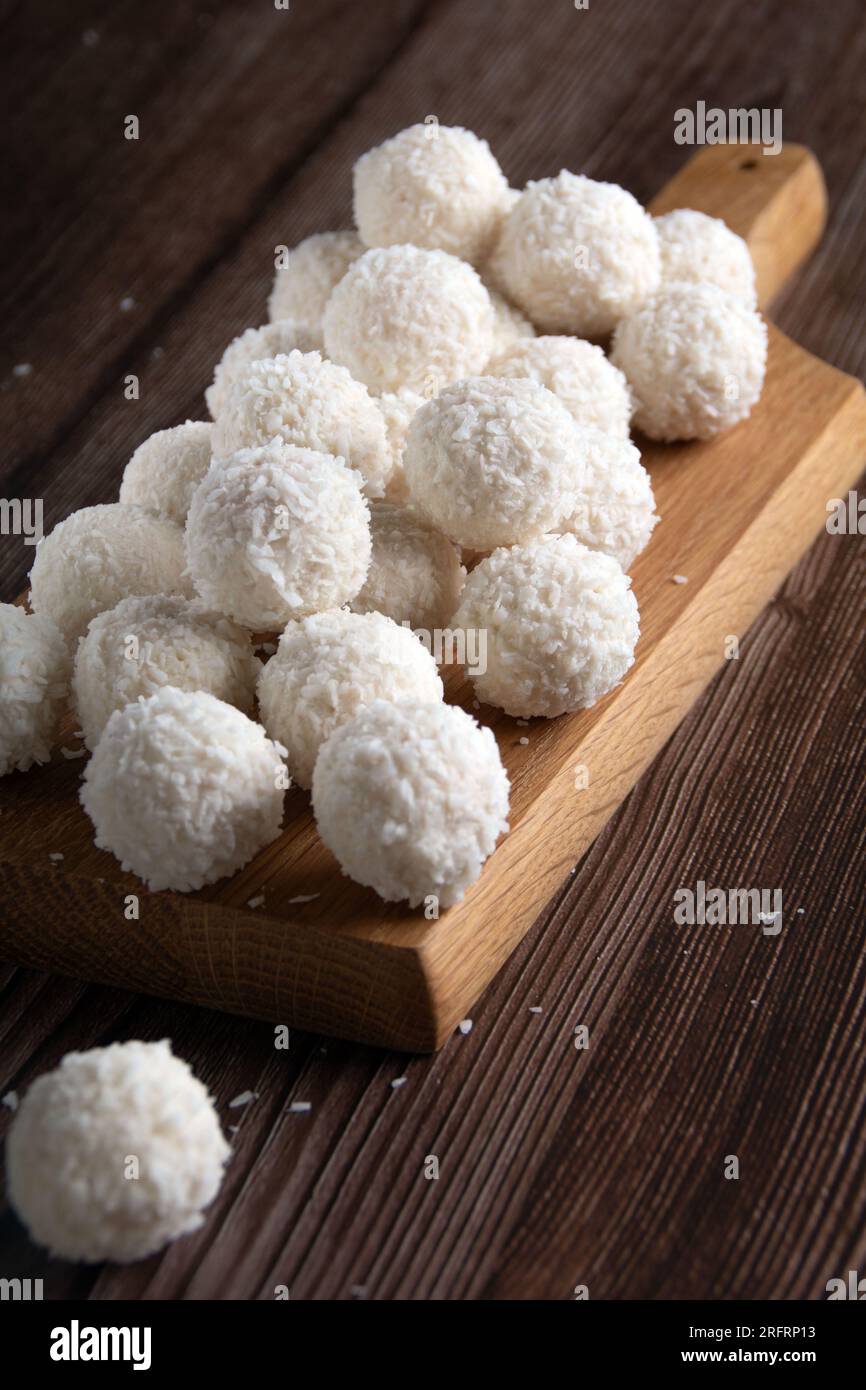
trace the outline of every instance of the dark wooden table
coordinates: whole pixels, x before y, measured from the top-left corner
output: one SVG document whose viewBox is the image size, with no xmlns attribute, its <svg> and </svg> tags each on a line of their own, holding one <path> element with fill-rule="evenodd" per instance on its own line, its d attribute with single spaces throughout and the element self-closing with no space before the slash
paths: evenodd
<svg viewBox="0 0 866 1390">
<path fill-rule="evenodd" d="M 227 1181 L 201 1232 L 131 1268 L 81 1268 L 42 1258 L 4 1206 L 0 1275 L 43 1276 L 46 1297 L 270 1298 L 281 1283 L 297 1298 L 568 1299 L 579 1282 L 596 1298 L 822 1298 L 828 1278 L 866 1267 L 866 955 L 864 948 L 864 538 L 822 535 L 559 894 L 474 1011 L 474 1028 L 433 1058 L 408 1059 L 296 1033 L 288 1053 L 275 1052 L 270 1027 L 0 966 L 0 1092 L 23 1089 L 71 1048 L 167 1035 L 217 1096 L 224 1122 L 238 1125 Z M 3 288 L 2 493 L 44 499 L 46 528 L 79 506 L 113 499 L 130 451 L 153 430 L 203 413 L 202 391 L 227 340 L 264 316 L 275 245 L 350 222 L 350 165 L 369 144 L 430 113 L 488 136 L 513 184 L 571 167 L 651 196 L 687 156 L 673 140 L 674 110 L 696 104 L 782 108 L 785 136 L 814 148 L 829 180 L 830 226 L 819 253 L 777 307 L 776 321 L 817 355 L 862 376 L 866 354 L 864 87 L 866 28 L 861 0 L 695 5 L 692 0 L 593 0 L 585 12 L 566 0 L 391 0 L 368 5 L 322 0 L 177 3 L 171 0 L 4 5 L 7 231 L 0 269 Z M 689 929 L 673 924 L 673 892 L 700 879 L 715 885 L 783 887 L 786 926 L 777 938 L 746 927 Z M 0 598 L 20 593 L 33 554 L 17 537 L 0 542 Z M 139 116 L 140 140 L 124 140 L 124 117 Z M 590 1048 L 574 1049 L 575 1025 L 589 1025 Z M 227 1102 L 249 1088 L 259 1099 L 240 1110 Z M 440 1179 L 424 1178 L 425 1156 L 439 1157 Z M 124 399 L 127 375 L 140 378 L 140 399 Z M 723 1177 L 729 1154 L 739 1156 L 739 1181 Z M 291 1098 L 311 1101 L 310 1114 L 287 1113 Z"/>
</svg>

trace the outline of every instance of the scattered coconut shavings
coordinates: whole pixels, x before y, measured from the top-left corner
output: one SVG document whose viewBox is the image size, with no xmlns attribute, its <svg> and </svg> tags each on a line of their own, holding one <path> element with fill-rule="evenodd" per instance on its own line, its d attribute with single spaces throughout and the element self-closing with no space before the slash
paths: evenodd
<svg viewBox="0 0 866 1390">
<path fill-rule="evenodd" d="M 85 758 L 87 749 L 72 749 L 65 747 L 61 747 L 60 751 L 65 760 L 76 760 Z"/>
<path fill-rule="evenodd" d="M 405 1085 L 408 1079 L 406 1076 L 402 1076 L 393 1079 L 390 1083 L 391 1089 L 398 1089 L 404 1085 Z"/>
<path fill-rule="evenodd" d="M 14 1112 L 18 1107 L 18 1096 L 16 1091 L 11 1090 L 2 1097 L 2 1105 Z"/>
<path fill-rule="evenodd" d="M 308 1101 L 292 1101 L 288 1108 L 290 1113 L 300 1114 L 301 1113 L 309 1113 L 312 1109 L 312 1103 Z"/>
<path fill-rule="evenodd" d="M 229 1132 L 236 1135 L 239 1131 L 239 1125 L 229 1125 L 228 1128 Z"/>
<path fill-rule="evenodd" d="M 263 642 L 256 645 L 255 650 L 258 654 L 260 652 L 270 656 L 274 655 L 277 650 L 276 644 L 269 642 Z"/>
<path fill-rule="evenodd" d="M 464 1035 L 468 1035 L 473 1029 L 473 1020 L 469 1018 L 461 1020 L 458 1026 L 459 1032 Z"/>
<path fill-rule="evenodd" d="M 805 913 L 805 909 L 801 908 L 798 908 L 797 911 L 798 914 L 803 914 Z"/>
<path fill-rule="evenodd" d="M 672 582 L 678 585 L 684 585 L 689 582 L 687 576 L 679 574 L 675 574 L 671 576 Z"/>
<path fill-rule="evenodd" d="M 255 909 L 263 905 L 265 901 L 265 894 L 260 894 L 247 901 L 246 906 L 251 909 Z"/>
<path fill-rule="evenodd" d="M 288 900 L 289 905 L 307 903 L 313 901 L 322 895 L 316 892 L 316 894 L 296 896 Z"/>
<path fill-rule="evenodd" d="M 65 857 L 62 852 L 53 852 L 48 855 L 49 860 L 53 862 L 59 862 L 63 861 Z"/>
<path fill-rule="evenodd" d="M 528 1011 L 533 1014 L 541 1014 L 543 1010 L 542 1011 L 542 1006 L 529 1006 Z"/>
<path fill-rule="evenodd" d="M 228 1108 L 236 1108 L 247 1105 L 258 1098 L 258 1093 L 248 1090 L 241 1093 L 228 1103 Z"/>
<path fill-rule="evenodd" d="M 528 746 L 530 741 L 528 737 L 524 736 L 517 741 L 522 746 Z"/>
</svg>

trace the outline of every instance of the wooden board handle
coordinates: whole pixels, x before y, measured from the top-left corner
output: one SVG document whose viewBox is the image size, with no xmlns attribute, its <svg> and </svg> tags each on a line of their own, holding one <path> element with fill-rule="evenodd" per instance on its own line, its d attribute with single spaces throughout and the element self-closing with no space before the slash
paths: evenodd
<svg viewBox="0 0 866 1390">
<path fill-rule="evenodd" d="M 822 172 L 814 155 L 804 146 L 786 143 L 777 155 L 763 155 L 760 145 L 710 145 L 700 149 L 649 205 L 654 216 L 679 208 L 693 208 L 719 218 L 747 241 L 755 264 L 759 304 L 764 309 L 792 275 L 813 252 L 823 233 L 827 216 L 827 194 Z"/>
</svg>

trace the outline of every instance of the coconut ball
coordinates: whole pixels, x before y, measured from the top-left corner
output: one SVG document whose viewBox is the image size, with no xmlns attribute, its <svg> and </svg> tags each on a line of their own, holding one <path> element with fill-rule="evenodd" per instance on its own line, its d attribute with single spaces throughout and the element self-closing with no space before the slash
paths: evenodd
<svg viewBox="0 0 866 1390">
<path fill-rule="evenodd" d="M 156 432 L 150 436 L 136 449 L 125 468 L 118 500 L 125 505 L 138 505 L 158 515 L 165 516 L 183 528 L 193 491 L 208 469 L 211 458 L 212 428 L 210 422 L 188 421 L 181 425 Z"/>
<path fill-rule="evenodd" d="M 440 249 L 471 262 L 484 259 L 503 214 L 509 192 L 507 182 L 487 143 L 467 129 L 418 123 L 406 129 L 360 156 L 354 167 L 354 213 L 361 238 L 368 247 L 383 247 L 403 243 L 429 249 Z"/>
<path fill-rule="evenodd" d="M 535 337 L 535 330 L 531 322 L 497 290 L 487 287 L 494 313 L 494 339 L 491 360 L 495 360 L 498 356 L 524 340 Z"/>
<path fill-rule="evenodd" d="M 131 597 L 93 619 L 76 652 L 73 680 L 73 701 L 87 747 L 93 750 L 112 712 L 169 684 L 181 690 L 203 690 L 253 716 L 255 709 L 255 686 L 262 664 L 254 655 L 248 633 L 217 613 L 208 612 L 195 602 L 179 596 Z"/>
<path fill-rule="evenodd" d="M 218 1193 L 229 1152 L 211 1097 L 185 1061 L 173 1055 L 168 1040 L 153 1043 L 132 1041 L 65 1055 L 58 1068 L 36 1079 L 22 1100 L 9 1131 L 6 1147 L 10 1203 L 34 1240 L 55 1255 L 69 1260 L 131 1262 L 145 1257 L 204 1224 L 204 1211 Z"/>
<path fill-rule="evenodd" d="M 372 557 L 365 584 L 350 605 L 355 613 L 380 613 L 400 624 L 407 623 L 412 629 L 430 633 L 446 628 L 457 604 L 465 576 L 455 546 L 410 510 L 384 501 L 371 504 Z"/>
<path fill-rule="evenodd" d="M 749 309 L 756 309 L 757 299 L 754 267 L 746 241 L 730 230 L 722 220 L 692 209 L 678 209 L 655 219 L 661 250 L 661 288 L 676 282 L 705 282 L 714 284 L 736 297 Z"/>
<path fill-rule="evenodd" d="M 385 393 L 376 399 L 384 420 L 387 440 L 391 455 L 392 467 L 385 493 L 386 499 L 396 505 L 405 506 L 410 500 L 403 470 L 403 454 L 410 424 L 415 413 L 424 403 L 427 398 L 417 392 L 405 388 L 397 392 Z"/>
<path fill-rule="evenodd" d="M 231 398 L 231 394 L 236 387 L 242 386 L 250 368 L 254 362 L 287 354 L 296 349 L 305 354 L 321 348 L 321 332 L 292 319 L 283 319 L 257 327 L 249 328 L 231 341 L 215 369 L 213 384 L 205 391 L 205 399 L 212 418 L 216 419 Z"/>
<path fill-rule="evenodd" d="M 585 447 L 581 433 L 571 415 L 553 393 L 533 381 L 478 377 L 453 383 L 416 413 L 411 423 L 404 458 L 404 469 L 413 504 L 429 523 L 462 546 L 482 550 L 526 540 L 555 527 L 577 504 L 584 466 Z"/>
<path fill-rule="evenodd" d="M 494 339 L 494 315 L 488 292 L 473 267 L 446 252 L 407 245 L 397 245 L 368 251 L 356 261 L 332 293 L 324 313 L 324 338 L 327 355 L 378 394 L 408 388 L 423 393 L 463 376 L 481 371 L 491 355 Z"/>
<path fill-rule="evenodd" d="M 553 716 L 591 706 L 618 683 L 632 664 L 639 631 L 638 608 L 627 577 L 612 556 L 586 548 L 571 534 L 545 536 L 528 544 L 494 551 L 468 576 L 460 605 L 452 620 L 454 628 L 486 631 L 486 670 L 472 678 L 478 699 L 518 717 Z"/>
<path fill-rule="evenodd" d="M 393 465 L 382 414 L 362 383 L 355 380 L 345 368 L 323 359 L 318 352 L 303 353 L 297 350 L 253 363 L 221 409 L 214 427 L 214 453 L 221 458 L 242 449 L 264 445 L 275 439 L 287 444 L 338 456 L 359 473 L 365 491 L 371 496 L 382 496 Z"/>
<path fill-rule="evenodd" d="M 28 615 L 21 607 L 0 603 L 0 777 L 14 770 L 27 771 L 34 762 L 47 762 L 64 713 L 69 681 L 70 655 L 65 641 L 50 618 L 36 614 Z"/>
<path fill-rule="evenodd" d="M 413 907 L 432 896 L 443 909 L 460 900 L 469 886 L 476 881 L 500 834 L 508 830 L 509 784 L 494 736 L 458 707 L 443 703 L 401 704 L 376 701 L 337 729 L 322 747 L 313 776 L 313 805 L 319 832 L 346 875 L 376 891 L 386 902 L 407 899 Z"/>
<path fill-rule="evenodd" d="M 639 450 L 627 439 L 607 434 L 597 429 L 588 428 L 584 431 L 587 448 L 587 465 L 583 487 L 577 509 L 560 524 L 560 530 L 571 532 L 588 548 L 602 551 L 617 560 L 624 570 L 628 570 L 636 556 L 645 548 L 658 521 L 650 476 L 642 464 Z"/>
<path fill-rule="evenodd" d="M 364 245 L 354 231 L 339 231 L 316 234 L 308 237 L 290 251 L 286 268 L 277 270 L 268 304 L 269 319 L 273 322 L 290 318 L 309 326 L 316 337 L 313 347 L 320 349 L 323 345 L 321 326 L 325 306 L 333 289 L 356 259 L 364 252 Z"/>
<path fill-rule="evenodd" d="M 164 686 L 152 695 L 112 712 L 84 773 L 79 799 L 95 827 L 95 845 L 114 854 L 124 870 L 136 874 L 152 890 L 192 891 L 236 872 L 280 834 L 284 793 L 289 783 L 283 760 L 286 750 L 268 739 L 263 729 L 240 711 L 202 690 L 190 691 Z"/>
<path fill-rule="evenodd" d="M 332 732 L 373 700 L 432 702 L 443 698 L 443 688 L 434 659 L 408 628 L 402 627 L 380 613 L 357 613 L 336 609 L 287 624 L 276 654 L 263 669 L 258 690 L 262 721 L 268 733 L 288 748 L 289 769 L 294 781 L 309 790 L 319 749 Z"/>
<path fill-rule="evenodd" d="M 669 286 L 618 327 L 612 347 L 612 360 L 627 376 L 635 405 L 634 424 L 649 437 L 660 441 L 711 438 L 747 417 L 761 394 L 766 364 L 767 328 L 760 315 L 717 286 L 708 284 L 675 284 Z"/>
<path fill-rule="evenodd" d="M 359 474 L 331 455 L 274 443 L 241 451 L 223 460 L 215 460 L 193 497 L 185 536 L 190 572 L 204 604 L 257 631 L 278 631 L 291 619 L 349 602 L 357 593 L 365 580 L 371 553 L 368 505 L 361 491 Z"/>
<path fill-rule="evenodd" d="M 82 635 L 91 619 L 128 596 L 161 593 L 179 593 L 191 596 L 192 588 L 186 573 L 182 529 L 174 522 L 154 515 L 138 506 L 118 503 L 92 506 L 74 512 L 39 543 L 30 577 L 32 609 L 50 618 L 70 642 Z"/>
<path fill-rule="evenodd" d="M 529 183 L 504 224 L 496 250 L 496 265 L 508 295 L 543 332 L 597 338 L 608 334 L 620 319 L 635 311 L 658 286 L 660 275 L 659 237 L 653 220 L 630 193 L 618 186 L 563 171 L 556 177 Z"/>
<path fill-rule="evenodd" d="M 543 336 L 518 342 L 488 365 L 487 375 L 532 380 L 550 389 L 567 408 L 579 424 L 598 428 L 620 437 L 628 437 L 631 408 L 631 401 L 625 376 L 609 360 L 601 348 L 584 340 L 566 336 Z"/>
</svg>

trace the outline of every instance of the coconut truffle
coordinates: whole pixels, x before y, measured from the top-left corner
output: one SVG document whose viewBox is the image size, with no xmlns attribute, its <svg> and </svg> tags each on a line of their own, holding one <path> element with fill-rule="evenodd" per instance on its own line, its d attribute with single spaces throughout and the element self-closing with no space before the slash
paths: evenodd
<svg viewBox="0 0 866 1390">
<path fill-rule="evenodd" d="M 392 467 L 385 493 L 386 500 L 400 506 L 406 506 L 410 500 L 403 470 L 403 455 L 409 427 L 415 412 L 424 404 L 426 397 L 412 390 L 404 389 L 394 393 L 386 393 L 376 398 L 385 422 L 386 436 L 391 454 Z"/>
<path fill-rule="evenodd" d="M 597 429 L 585 429 L 588 462 L 578 507 L 560 524 L 560 530 L 571 532 L 588 548 L 602 551 L 617 560 L 624 570 L 628 570 L 636 557 L 646 546 L 659 519 L 656 513 L 650 476 L 642 464 L 639 451 L 629 440 L 607 434 Z"/>
<path fill-rule="evenodd" d="M 217 613 L 206 612 L 198 603 L 179 596 L 130 597 L 91 621 L 87 634 L 79 642 L 73 674 L 73 701 L 87 747 L 93 750 L 112 712 L 169 684 L 181 690 L 204 690 L 252 716 L 255 711 L 255 687 L 262 664 L 254 655 L 248 633 Z"/>
<path fill-rule="evenodd" d="M 354 598 L 365 580 L 371 553 L 368 505 L 362 493 L 359 474 L 331 455 L 274 443 L 241 451 L 224 460 L 216 460 L 194 495 L 188 519 L 185 539 L 190 571 L 199 595 L 207 606 L 256 631 L 280 631 L 290 619 L 344 604 Z"/>
<path fill-rule="evenodd" d="M 505 221 L 496 250 L 496 265 L 508 295 L 544 333 L 562 333 L 591 338 L 606 336 L 621 318 L 635 311 L 658 287 L 660 275 L 659 237 L 653 220 L 630 193 L 618 186 L 562 171 L 557 177 L 530 182 Z"/>
<path fill-rule="evenodd" d="M 509 784 L 494 736 L 460 708 L 443 703 L 405 704 L 374 702 L 333 733 L 321 749 L 313 777 L 313 805 L 319 832 L 346 875 L 376 891 L 386 902 L 407 899 L 411 907 L 433 897 L 442 909 L 462 899 L 466 889 L 476 881 L 500 834 L 507 831 Z"/>
<path fill-rule="evenodd" d="M 518 717 L 553 716 L 591 706 L 618 683 L 632 664 L 639 631 L 638 609 L 628 578 L 613 557 L 585 547 L 571 534 L 545 536 L 529 544 L 494 551 L 469 574 L 452 626 L 486 632 L 486 669 L 473 677 L 477 698 Z"/>
<path fill-rule="evenodd" d="M 631 401 L 625 376 L 608 359 L 601 348 L 584 340 L 566 336 L 543 336 L 530 340 L 522 340 L 491 362 L 486 373 L 491 376 L 532 380 L 550 389 L 571 413 L 579 425 L 595 427 L 621 437 L 628 437 L 631 408 Z"/>
<path fill-rule="evenodd" d="M 426 702 L 443 699 L 443 688 L 434 659 L 412 632 L 379 613 L 359 614 L 336 608 L 289 624 L 282 635 L 276 655 L 266 664 L 259 681 L 259 700 L 262 720 L 268 733 L 288 748 L 288 764 L 293 780 L 306 789 L 311 786 L 314 766 L 321 746 L 331 733 L 373 700 Z"/>
<path fill-rule="evenodd" d="M 487 287 L 494 313 L 494 338 L 491 361 L 507 351 L 524 340 L 535 337 L 535 330 L 531 322 L 497 290 Z"/>
<path fill-rule="evenodd" d="M 382 497 L 393 466 L 381 411 L 362 383 L 355 380 L 345 368 L 323 359 L 318 352 L 303 353 L 298 350 L 252 363 L 221 409 L 214 427 L 214 454 L 223 458 L 241 449 L 260 446 L 276 439 L 283 443 L 341 457 L 360 475 L 365 492 L 371 496 Z"/>
<path fill-rule="evenodd" d="M 747 243 L 721 220 L 692 209 L 678 209 L 655 219 L 661 249 L 661 288 L 673 283 L 712 283 L 731 294 L 751 310 L 757 307 L 757 298 L 754 267 Z"/>
<path fill-rule="evenodd" d="M 634 424 L 648 436 L 658 440 L 707 439 L 746 419 L 761 393 L 766 365 L 767 327 L 760 315 L 715 285 L 674 284 L 668 287 L 617 328 L 612 349 L 612 360 L 627 376 L 635 406 Z"/>
<path fill-rule="evenodd" d="M 138 506 L 118 503 L 92 506 L 74 512 L 39 543 L 30 577 L 32 609 L 50 618 L 70 643 L 84 633 L 90 620 L 127 596 L 160 593 L 192 594 L 191 583 L 186 573 L 182 530 L 175 522 L 156 516 Z"/>
<path fill-rule="evenodd" d="M 378 394 L 408 388 L 423 393 L 464 376 L 482 371 L 492 352 L 494 339 L 494 313 L 487 290 L 472 266 L 443 251 L 427 250 L 406 244 L 368 251 L 356 261 L 332 293 L 324 313 L 324 339 L 327 355 Z"/>
<path fill-rule="evenodd" d="M 360 156 L 354 167 L 354 213 L 360 236 L 368 247 L 383 247 L 403 243 L 429 249 L 440 249 L 471 262 L 484 260 L 508 202 L 508 184 L 487 143 L 467 129 L 419 123 L 406 129 Z"/>
<path fill-rule="evenodd" d="M 136 874 L 152 890 L 192 891 L 236 872 L 280 834 L 284 794 L 289 782 L 283 760 L 286 750 L 268 739 L 263 729 L 238 710 L 204 691 L 183 691 L 167 685 L 148 698 L 127 705 L 111 714 L 86 768 L 80 792 L 81 803 L 94 825 L 96 847 L 113 852 L 124 870 Z"/>
<path fill-rule="evenodd" d="M 309 327 L 318 339 L 312 346 L 321 349 L 323 345 L 321 328 L 324 309 L 331 292 L 352 264 L 364 251 L 364 245 L 353 230 L 315 234 L 305 239 L 289 252 L 287 267 L 277 270 L 268 304 L 269 319 L 273 322 L 291 318 Z"/>
<path fill-rule="evenodd" d="M 168 1040 L 153 1043 L 132 1041 L 65 1055 L 58 1068 L 36 1079 L 22 1100 L 9 1131 L 6 1147 L 9 1201 L 34 1241 L 67 1260 L 133 1262 L 203 1225 L 204 1211 L 218 1193 L 229 1153 L 211 1097 L 185 1061 L 173 1055 Z"/>
<path fill-rule="evenodd" d="M 481 377 L 455 382 L 417 412 L 412 421 L 404 455 L 404 469 L 413 504 L 427 521 L 457 543 L 480 551 L 525 540 L 554 528 L 577 504 L 586 455 L 583 437 L 571 415 L 552 392 L 532 381 Z"/>
<path fill-rule="evenodd" d="M 432 632 L 446 627 L 457 604 L 465 576 L 455 547 L 440 533 L 434 530 L 410 510 L 385 502 L 371 504 L 372 557 L 365 584 L 350 605 L 356 613 L 382 613 L 400 624 L 407 624 L 414 630 Z"/>
<path fill-rule="evenodd" d="M 27 771 L 34 762 L 41 763 L 48 761 L 64 712 L 69 683 L 70 655 L 65 641 L 51 619 L 39 615 L 29 615 L 19 606 L 0 604 L 0 777 L 14 770 Z"/>
<path fill-rule="evenodd" d="M 210 422 L 188 421 L 181 425 L 153 433 L 136 449 L 125 468 L 118 500 L 125 505 L 138 505 L 183 527 L 193 491 L 208 469 L 211 458 L 211 426 Z"/>
<path fill-rule="evenodd" d="M 216 419 L 229 399 L 234 388 L 241 385 L 253 362 L 290 353 L 294 348 L 305 354 L 321 348 L 321 332 L 292 319 L 283 319 L 257 327 L 249 328 L 229 344 L 215 370 L 213 383 L 205 392 L 206 403 L 212 418 Z"/>
</svg>

